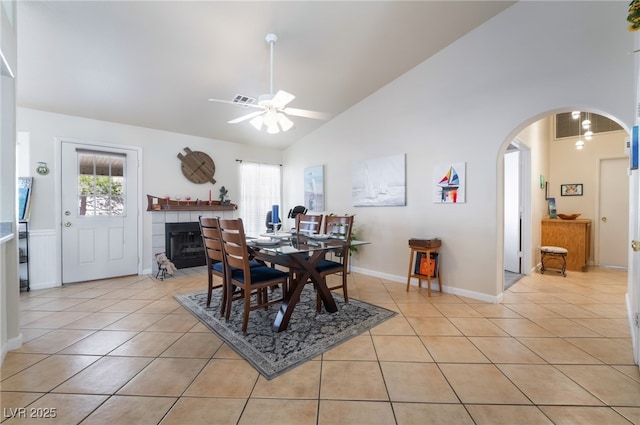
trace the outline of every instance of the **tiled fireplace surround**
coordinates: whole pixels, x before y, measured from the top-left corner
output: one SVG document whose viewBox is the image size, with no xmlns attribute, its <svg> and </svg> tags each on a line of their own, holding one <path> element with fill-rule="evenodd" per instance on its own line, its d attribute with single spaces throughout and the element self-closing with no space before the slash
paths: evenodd
<svg viewBox="0 0 640 425">
<path fill-rule="evenodd" d="M 165 239 L 165 223 L 173 223 L 198 222 L 200 216 L 207 217 L 218 217 L 231 219 L 235 217 L 235 210 L 217 211 L 207 211 L 189 210 L 169 211 L 161 210 L 159 211 L 151 211 L 152 217 L 152 260 L 154 259 L 156 254 L 162 252 L 166 252 Z M 157 271 L 157 263 L 153 260 L 152 261 L 152 268 L 154 275 Z"/>
</svg>

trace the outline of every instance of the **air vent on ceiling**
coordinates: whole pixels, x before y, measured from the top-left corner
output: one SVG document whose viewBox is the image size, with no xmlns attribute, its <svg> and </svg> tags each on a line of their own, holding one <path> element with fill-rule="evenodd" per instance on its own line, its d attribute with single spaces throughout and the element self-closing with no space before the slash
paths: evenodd
<svg viewBox="0 0 640 425">
<path fill-rule="evenodd" d="M 234 97 L 233 102 L 242 105 L 248 105 L 255 104 L 256 100 L 256 99 L 251 97 L 239 94 L 238 94 Z"/>
</svg>

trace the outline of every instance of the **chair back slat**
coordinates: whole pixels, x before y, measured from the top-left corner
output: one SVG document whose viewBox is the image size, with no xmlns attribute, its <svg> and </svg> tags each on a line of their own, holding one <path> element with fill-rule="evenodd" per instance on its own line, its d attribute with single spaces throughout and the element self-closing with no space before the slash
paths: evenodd
<svg viewBox="0 0 640 425">
<path fill-rule="evenodd" d="M 243 270 L 246 276 L 249 271 L 249 255 L 243 226 L 241 218 L 236 219 L 219 219 L 224 257 L 228 266 Z"/>
<path fill-rule="evenodd" d="M 214 263 L 223 261 L 222 245 L 218 218 L 210 218 L 200 217 L 200 227 L 207 256 L 207 260 L 212 260 Z"/>
<path fill-rule="evenodd" d="M 296 230 L 300 233 L 312 234 L 316 234 L 320 233 L 322 227 L 323 215 L 313 215 L 299 214 L 295 216 L 296 220 Z"/>
<path fill-rule="evenodd" d="M 338 216 L 334 215 L 327 215 L 325 219 L 325 234 L 332 234 L 334 237 L 350 241 L 354 218 L 353 215 Z"/>
</svg>

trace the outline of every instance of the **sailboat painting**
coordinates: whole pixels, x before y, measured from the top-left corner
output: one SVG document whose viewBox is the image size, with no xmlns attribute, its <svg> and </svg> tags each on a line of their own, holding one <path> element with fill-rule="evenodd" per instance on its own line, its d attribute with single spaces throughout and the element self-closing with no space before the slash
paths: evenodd
<svg viewBox="0 0 640 425">
<path fill-rule="evenodd" d="M 434 170 L 434 180 L 433 203 L 465 203 L 466 163 L 462 162 L 441 166 L 437 166 Z"/>
<path fill-rule="evenodd" d="M 406 205 L 406 184 L 405 155 L 402 154 L 380 158 L 367 160 L 358 162 L 354 165 L 352 181 L 352 196 L 353 206 L 358 206 L 362 207 L 371 206 L 402 206 Z"/>
</svg>

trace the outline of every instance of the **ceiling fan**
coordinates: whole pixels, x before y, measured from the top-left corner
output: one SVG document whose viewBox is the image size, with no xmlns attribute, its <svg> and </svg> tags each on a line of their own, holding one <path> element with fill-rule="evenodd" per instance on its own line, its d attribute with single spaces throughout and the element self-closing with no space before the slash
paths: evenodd
<svg viewBox="0 0 640 425">
<path fill-rule="evenodd" d="M 234 100 L 210 99 L 208 101 L 232 104 L 254 108 L 258 108 L 259 110 L 228 121 L 228 123 L 233 124 L 240 123 L 249 120 L 256 129 L 260 130 L 264 124 L 267 128 L 267 132 L 271 134 L 275 134 L 281 131 L 286 131 L 293 127 L 293 123 L 288 116 L 298 116 L 308 118 L 324 120 L 328 119 L 330 115 L 326 113 L 302 109 L 286 107 L 288 103 L 295 99 L 295 96 L 285 91 L 281 90 L 274 94 L 273 85 L 273 58 L 274 46 L 278 39 L 277 34 L 269 33 L 265 39 L 270 46 L 270 93 L 259 96 L 257 104 L 253 103 L 255 100 L 248 96 L 236 95 Z"/>
</svg>

